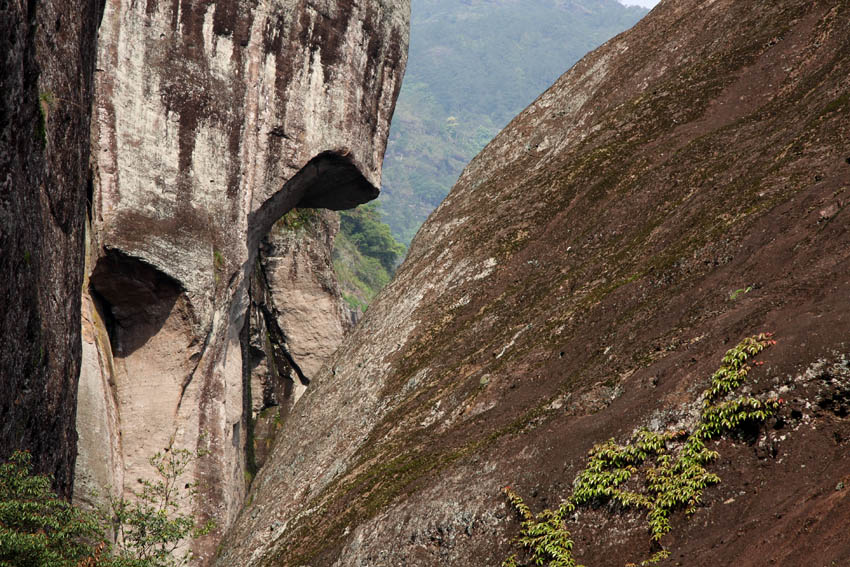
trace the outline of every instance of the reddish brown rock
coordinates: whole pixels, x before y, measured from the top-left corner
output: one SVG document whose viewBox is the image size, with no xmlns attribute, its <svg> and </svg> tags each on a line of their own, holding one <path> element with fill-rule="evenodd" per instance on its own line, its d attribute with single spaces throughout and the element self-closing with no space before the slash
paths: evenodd
<svg viewBox="0 0 850 567">
<path fill-rule="evenodd" d="M 508 126 L 467 168 L 455 188 L 414 239 L 407 261 L 288 418 L 267 465 L 259 472 L 247 505 L 224 542 L 218 565 L 497 565 L 512 552 L 520 524 L 499 492 L 510 483 L 536 512 L 561 503 L 592 445 L 613 438 L 625 442 L 637 427 L 670 428 L 692 421 L 697 402 L 725 351 L 747 335 L 773 330 L 778 340 L 751 374 L 750 390 L 786 398 L 781 417 L 753 434 L 722 442 L 713 469 L 722 479 L 692 517 L 673 515 L 673 531 L 661 541 L 673 554 L 663 565 L 827 565 L 850 557 L 847 496 L 848 442 L 850 239 L 850 168 L 846 163 L 850 129 L 850 3 L 789 0 L 758 4 L 741 0 L 665 0 L 637 26 L 586 57 Z M 617 514 L 603 506 L 570 520 L 579 562 L 591 566 L 620 566 L 650 557 L 649 535 L 640 515 Z"/>
</svg>

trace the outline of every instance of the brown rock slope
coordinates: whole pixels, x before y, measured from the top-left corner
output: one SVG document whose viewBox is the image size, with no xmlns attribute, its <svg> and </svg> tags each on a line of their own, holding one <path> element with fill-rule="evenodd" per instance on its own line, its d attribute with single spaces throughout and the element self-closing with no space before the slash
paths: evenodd
<svg viewBox="0 0 850 567">
<path fill-rule="evenodd" d="M 94 66 L 94 45 L 103 2 L 97 0 L 33 0 L 0 3 L 0 345 L 0 460 L 19 448 L 32 450 L 37 471 L 54 475 L 58 492 L 70 496 L 76 451 L 75 412 L 80 359 L 80 291 L 83 262 L 83 226 L 89 170 L 89 124 Z"/>
<path fill-rule="evenodd" d="M 219 565 L 495 565 L 514 551 L 520 523 L 499 492 L 509 483 L 536 512 L 565 498 L 592 445 L 612 438 L 625 443 L 637 427 L 676 428 L 692 425 L 700 396 L 724 353 L 745 336 L 772 330 L 779 343 L 760 356 L 765 365 L 753 368 L 745 390 L 786 398 L 779 417 L 711 445 L 721 456 L 707 468 L 720 477 L 691 517 L 674 512 L 671 532 L 660 541 L 672 554 L 663 565 L 828 565 L 850 561 L 849 421 L 850 351 L 850 2 L 665 0 L 637 26 L 586 57 L 518 117 L 471 163 L 448 198 L 418 233 L 405 264 L 291 415 L 235 526 L 223 544 Z M 602 504 L 569 518 L 577 559 L 589 566 L 618 566 L 644 560 L 653 552 L 643 514 Z"/>
</svg>

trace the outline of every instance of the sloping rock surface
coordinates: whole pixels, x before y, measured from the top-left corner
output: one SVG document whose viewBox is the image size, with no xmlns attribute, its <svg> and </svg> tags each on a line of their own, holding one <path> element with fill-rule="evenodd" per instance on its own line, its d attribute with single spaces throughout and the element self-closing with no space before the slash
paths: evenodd
<svg viewBox="0 0 850 567">
<path fill-rule="evenodd" d="M 81 429 L 92 423 L 113 436 L 107 444 L 93 436 L 81 449 L 82 461 L 102 467 L 83 476 L 118 487 L 123 477 L 133 481 L 153 474 L 147 458 L 169 446 L 202 451 L 187 480 L 198 481 L 201 490 L 192 511 L 198 519 L 216 518 L 219 531 L 193 545 L 200 562 L 210 559 L 218 537 L 239 511 L 246 488 L 246 451 L 251 410 L 248 329 L 249 291 L 260 243 L 278 219 L 293 207 L 348 208 L 377 196 L 387 132 L 404 69 L 408 39 L 409 3 L 404 0 L 316 0 L 219 0 L 215 2 L 113 0 L 106 5 L 98 38 L 96 88 L 92 125 L 94 174 L 90 270 L 85 297 L 84 383 L 95 400 L 81 400 Z M 115 409 L 117 428 L 104 417 Z"/>
<path fill-rule="evenodd" d="M 518 117 L 470 164 L 449 196 L 416 236 L 406 262 L 289 417 L 268 463 L 255 480 L 247 505 L 224 541 L 217 565 L 496 565 L 511 553 L 520 524 L 499 492 L 508 483 L 537 511 L 560 504 L 593 444 L 612 438 L 625 442 L 637 427 L 667 428 L 687 422 L 722 355 L 743 337 L 771 330 L 778 340 L 751 374 L 751 390 L 785 396 L 781 416 L 749 437 L 722 442 L 712 470 L 722 478 L 693 516 L 673 515 L 673 531 L 661 541 L 673 554 L 663 565 L 806 565 L 840 563 L 850 558 L 848 487 L 850 299 L 850 2 L 785 0 L 755 5 L 745 0 L 665 0 L 637 26 L 586 57 Z M 582 514 L 571 524 L 578 561 L 591 566 L 618 566 L 647 559 L 653 551 L 642 519 L 603 508 Z"/>
<path fill-rule="evenodd" d="M 103 3 L 98 0 L 33 0 L 0 3 L 0 294 L 0 460 L 16 450 L 30 450 L 37 472 L 55 475 L 55 487 L 63 496 L 71 496 L 76 448 L 75 422 L 77 385 L 81 359 L 79 290 L 82 283 L 84 224 L 89 166 L 89 127 L 96 34 Z"/>
</svg>

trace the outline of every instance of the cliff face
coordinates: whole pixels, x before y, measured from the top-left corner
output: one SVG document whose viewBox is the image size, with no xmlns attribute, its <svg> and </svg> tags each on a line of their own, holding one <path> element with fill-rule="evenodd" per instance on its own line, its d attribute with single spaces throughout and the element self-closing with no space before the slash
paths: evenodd
<svg viewBox="0 0 850 567">
<path fill-rule="evenodd" d="M 54 475 L 57 491 L 70 496 L 76 451 L 75 404 L 80 361 L 80 313 L 79 292 L 82 281 L 83 240 L 89 148 L 88 139 L 94 65 L 94 45 L 102 3 L 97 0 L 27 1 L 0 4 L 0 215 L 0 341 L 4 347 L 0 351 L 0 459 L 21 448 L 32 452 L 37 471 Z"/>
<path fill-rule="evenodd" d="M 339 216 L 332 211 L 308 209 L 292 211 L 275 224 L 269 234 L 262 240 L 250 293 L 251 298 L 249 336 L 243 339 L 250 347 L 242 351 L 250 354 L 246 361 L 249 365 L 251 402 L 250 413 L 255 419 L 251 433 L 253 456 L 252 471 L 263 464 L 282 421 L 307 388 L 323 364 L 335 351 L 352 325 L 347 306 L 342 300 L 332 261 L 334 239 L 339 230 Z"/>
<path fill-rule="evenodd" d="M 512 553 L 520 524 L 499 490 L 510 483 L 535 512 L 560 505 L 593 445 L 611 438 L 624 443 L 639 426 L 659 431 L 691 425 L 702 393 L 725 351 L 745 336 L 772 330 L 779 341 L 750 373 L 749 392 L 785 398 L 778 419 L 712 446 L 722 454 L 709 468 L 721 478 L 692 516 L 672 515 L 672 532 L 660 542 L 674 554 L 665 564 L 709 565 L 826 564 L 850 557 L 848 490 L 848 351 L 850 268 L 850 112 L 850 5 L 847 1 L 753 3 L 741 0 L 664 1 L 637 26 L 586 57 L 518 117 L 470 164 L 449 196 L 415 237 L 407 261 L 291 413 L 240 517 L 224 540 L 218 565 L 495 565 Z M 621 514 L 611 505 L 570 516 L 577 560 L 588 565 L 621 565 L 646 559 L 653 552 L 642 513 Z"/>
<path fill-rule="evenodd" d="M 246 447 L 251 405 L 250 284 L 257 265 L 258 246 L 276 221 L 293 207 L 347 208 L 376 197 L 387 133 L 406 58 L 409 5 L 403 1 L 300 1 L 136 2 L 117 0 L 107 3 L 98 40 L 98 67 L 92 131 L 94 179 L 89 285 L 84 296 L 84 383 L 91 385 L 84 418 L 109 433 L 109 445 L 94 437 L 80 449 L 82 459 L 100 468 L 85 473 L 94 485 L 121 486 L 123 475 L 130 480 L 150 475 L 148 456 L 172 444 L 206 452 L 191 472 L 202 488 L 195 512 L 200 518 L 215 517 L 221 529 L 229 524 L 242 503 L 246 484 Z M 217 534 L 194 546 L 202 560 L 210 556 Z"/>
</svg>

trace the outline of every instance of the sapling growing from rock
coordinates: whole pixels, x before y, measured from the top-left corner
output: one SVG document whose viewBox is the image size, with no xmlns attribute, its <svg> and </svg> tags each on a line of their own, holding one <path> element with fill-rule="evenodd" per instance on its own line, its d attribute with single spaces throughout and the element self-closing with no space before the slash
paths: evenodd
<svg viewBox="0 0 850 567">
<path fill-rule="evenodd" d="M 197 493 L 197 483 L 184 481 L 184 475 L 189 465 L 203 453 L 197 451 L 169 448 L 150 456 L 149 461 L 155 472 L 154 480 L 138 479 L 139 489 L 132 491 L 132 496 L 110 499 L 111 519 L 116 538 L 116 555 L 123 559 L 142 561 L 141 565 L 153 567 L 180 567 L 188 564 L 191 559 L 191 551 L 178 551 L 188 539 L 209 534 L 215 527 L 215 522 L 198 523 L 194 517 L 185 511 L 186 507 Z"/>
<path fill-rule="evenodd" d="M 194 517 L 184 511 L 184 505 L 196 492 L 196 484 L 183 482 L 182 477 L 187 467 L 199 454 L 188 450 L 170 449 L 156 454 L 149 459 L 156 473 L 154 480 L 138 480 L 141 488 L 130 497 L 112 498 L 107 520 L 103 514 L 81 509 L 59 498 L 51 489 L 50 476 L 33 474 L 30 453 L 15 452 L 6 463 L 0 463 L 0 567 L 177 567 L 186 565 L 191 560 L 191 553 L 178 551 L 188 539 L 209 533 L 215 526 L 214 522 L 198 523 Z M 109 545 L 105 527 L 110 527 L 117 538 L 115 545 Z"/>
</svg>

